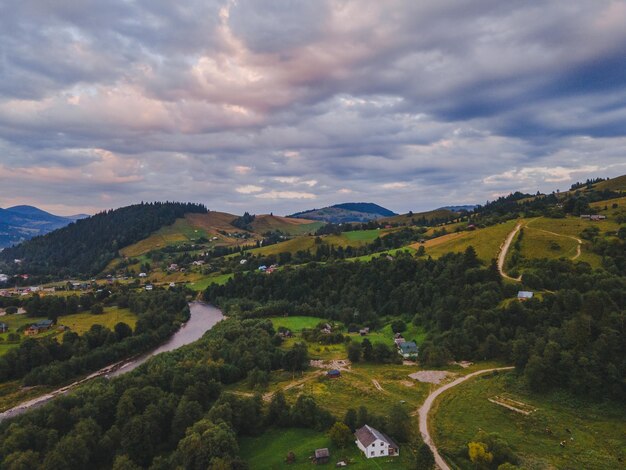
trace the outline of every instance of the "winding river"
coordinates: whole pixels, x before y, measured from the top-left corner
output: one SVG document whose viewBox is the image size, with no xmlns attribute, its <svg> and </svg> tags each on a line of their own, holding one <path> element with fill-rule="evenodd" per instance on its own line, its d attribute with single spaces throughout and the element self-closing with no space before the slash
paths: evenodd
<svg viewBox="0 0 626 470">
<path fill-rule="evenodd" d="M 112 364 L 95 372 L 80 380 L 46 394 L 25 402 L 0 414 L 0 422 L 19 415 L 43 405 L 56 397 L 66 394 L 77 386 L 99 377 L 104 376 L 108 378 L 117 376 L 131 371 L 145 362 L 152 357 L 158 354 L 171 351 L 200 339 L 203 334 L 224 318 L 222 312 L 215 307 L 199 301 L 189 303 L 191 314 L 189 320 L 171 337 L 163 344 L 153 350 L 132 359 Z"/>
</svg>

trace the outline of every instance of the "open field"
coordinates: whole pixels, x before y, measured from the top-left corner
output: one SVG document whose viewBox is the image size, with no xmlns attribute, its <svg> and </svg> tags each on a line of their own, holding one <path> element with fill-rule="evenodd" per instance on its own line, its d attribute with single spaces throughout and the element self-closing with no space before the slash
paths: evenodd
<svg viewBox="0 0 626 470">
<path fill-rule="evenodd" d="M 134 329 L 138 318 L 126 308 L 110 307 L 106 307 L 103 314 L 96 315 L 89 313 L 81 313 L 59 317 L 58 324 L 70 327 L 71 331 L 81 335 L 86 332 L 95 324 L 99 324 L 112 330 L 117 323 L 124 322 Z"/>
<path fill-rule="evenodd" d="M 341 460 L 346 460 L 350 462 L 349 468 L 365 469 L 408 468 L 410 455 L 409 450 L 401 448 L 400 457 L 368 459 L 353 444 L 342 450 L 333 446 L 327 435 L 310 429 L 287 428 L 285 429 L 272 429 L 257 437 L 240 439 L 241 453 L 242 457 L 248 461 L 251 470 L 269 470 L 289 468 L 298 469 L 311 468 L 312 464 L 309 458 L 317 448 L 329 448 L 331 457 L 328 464 L 315 466 L 321 468 L 334 468 L 336 463 Z M 290 450 L 296 454 L 296 463 L 288 465 L 285 462 L 285 457 Z"/>
<path fill-rule="evenodd" d="M 273 324 L 275 329 L 281 326 L 285 327 L 295 333 L 301 332 L 304 328 L 314 328 L 318 323 L 328 321 L 321 318 L 316 317 L 302 316 L 292 316 L 288 317 L 274 317 L 270 318 Z"/>
<path fill-rule="evenodd" d="M 221 274 L 213 275 L 197 279 L 188 283 L 186 286 L 195 291 L 202 291 L 206 289 L 209 285 L 214 284 L 222 285 L 235 275 L 232 273 L 228 273 L 226 274 Z"/>
<path fill-rule="evenodd" d="M 372 230 L 363 230 L 343 232 L 342 236 L 351 241 L 364 241 L 371 242 L 375 239 L 384 234 L 388 232 L 384 230 L 378 230 L 374 229 Z"/>
<path fill-rule="evenodd" d="M 621 467 L 618 458 L 626 458 L 626 405 L 617 403 L 592 404 L 583 402 L 563 393 L 542 395 L 530 393 L 523 388 L 515 373 L 502 373 L 494 376 L 477 377 L 446 392 L 437 403 L 431 418 L 434 440 L 448 461 L 463 469 L 473 468 L 466 456 L 467 444 L 479 430 L 498 434 L 507 441 L 521 461 L 521 467 L 527 469 L 564 468 L 602 469 Z M 523 403 L 517 407 L 536 411 L 526 415 L 488 401 L 496 397 L 506 397 L 507 402 Z M 564 447 L 559 446 L 561 441 L 565 441 Z"/>
<path fill-rule="evenodd" d="M 467 231 L 449 234 L 429 240 L 422 244 L 417 243 L 410 246 L 416 250 L 420 245 L 425 247 L 427 255 L 437 258 L 449 252 L 463 252 L 469 246 L 473 246 L 479 259 L 486 263 L 497 257 L 500 246 L 514 227 L 518 221 L 512 220 L 504 223 L 472 231 Z"/>
<path fill-rule="evenodd" d="M 123 256 L 130 257 L 136 257 L 154 250 L 166 247 L 174 244 L 187 243 L 202 237 L 208 237 L 207 232 L 200 228 L 194 227 L 188 218 L 178 219 L 171 225 L 163 227 L 148 237 L 134 244 L 124 248 L 120 251 Z"/>
<path fill-rule="evenodd" d="M 346 258 L 347 261 L 353 261 L 368 262 L 375 258 L 382 256 L 396 256 L 400 252 L 408 252 L 412 254 L 417 251 L 411 246 L 407 246 L 399 248 L 383 251 L 357 257 L 350 258 Z"/>
<path fill-rule="evenodd" d="M 600 190 L 605 190 L 622 191 L 626 191 L 626 174 L 618 177 L 612 178 L 607 181 L 603 181 L 595 184 L 593 189 Z"/>
<path fill-rule="evenodd" d="M 317 230 L 325 224 L 322 222 L 304 219 L 282 217 L 265 214 L 263 215 L 257 215 L 251 225 L 254 231 L 261 234 L 265 233 L 269 231 L 274 231 L 278 230 L 288 235 L 296 236 L 297 235 L 314 234 Z"/>
</svg>

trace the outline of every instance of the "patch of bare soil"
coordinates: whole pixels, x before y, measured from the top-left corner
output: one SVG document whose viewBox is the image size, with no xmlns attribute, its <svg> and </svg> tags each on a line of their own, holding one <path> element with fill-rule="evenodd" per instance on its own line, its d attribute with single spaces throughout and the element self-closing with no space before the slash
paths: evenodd
<svg viewBox="0 0 626 470">
<path fill-rule="evenodd" d="M 462 361 L 458 362 L 454 361 L 449 364 L 453 365 L 457 365 L 465 369 L 473 365 L 473 362 L 467 361 Z"/>
<path fill-rule="evenodd" d="M 322 369 L 326 369 L 330 370 L 334 369 L 342 371 L 350 371 L 351 362 L 348 360 L 333 360 L 329 361 L 319 360 L 311 360 L 310 363 L 311 367 Z"/>
<path fill-rule="evenodd" d="M 401 381 L 401 384 L 407 387 L 412 387 L 414 386 L 414 382 L 408 381 Z"/>
<path fill-rule="evenodd" d="M 378 381 L 374 379 L 372 379 L 372 383 L 373 383 L 376 389 L 382 392 L 384 391 L 384 390 Z"/>
<path fill-rule="evenodd" d="M 440 384 L 445 379 L 452 374 L 446 371 L 420 371 L 409 375 L 409 377 L 415 380 L 426 383 Z"/>
</svg>

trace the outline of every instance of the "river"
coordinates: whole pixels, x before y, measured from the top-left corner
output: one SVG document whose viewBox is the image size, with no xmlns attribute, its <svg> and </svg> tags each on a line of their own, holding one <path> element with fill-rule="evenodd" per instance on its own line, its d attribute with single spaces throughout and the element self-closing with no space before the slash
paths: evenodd
<svg viewBox="0 0 626 470">
<path fill-rule="evenodd" d="M 27 411 L 43 405 L 56 397 L 66 394 L 77 386 L 85 383 L 95 378 L 104 376 L 108 378 L 117 376 L 131 371 L 142 364 L 155 355 L 165 352 L 171 351 L 200 339 L 204 334 L 224 318 L 222 312 L 215 307 L 199 301 L 189 303 L 191 315 L 188 321 L 162 345 L 129 361 L 122 361 L 103 368 L 76 382 L 25 402 L 0 414 L 0 422 L 19 415 Z"/>
</svg>

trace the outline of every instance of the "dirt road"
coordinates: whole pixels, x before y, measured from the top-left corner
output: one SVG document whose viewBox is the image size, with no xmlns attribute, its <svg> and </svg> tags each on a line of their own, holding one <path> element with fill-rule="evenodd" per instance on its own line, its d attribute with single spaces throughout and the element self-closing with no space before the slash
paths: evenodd
<svg viewBox="0 0 626 470">
<path fill-rule="evenodd" d="M 498 269 L 502 277 L 517 282 L 521 282 L 521 276 L 517 278 L 514 278 L 508 275 L 504 271 L 504 266 L 507 254 L 511 244 L 516 235 L 522 227 L 522 223 L 518 223 L 512 231 L 510 232 L 505 241 L 502 245 L 499 252 L 497 262 Z"/>
<path fill-rule="evenodd" d="M 501 371 L 514 369 L 514 367 L 502 367 L 482 370 L 474 372 L 459 378 L 454 381 L 439 388 L 430 394 L 426 399 L 419 411 L 419 427 L 423 440 L 430 448 L 434 455 L 437 466 L 442 470 L 451 470 L 439 453 L 437 448 L 433 441 L 428 428 L 428 415 L 436 398 L 444 392 L 475 376 L 494 371 Z"/>
</svg>

